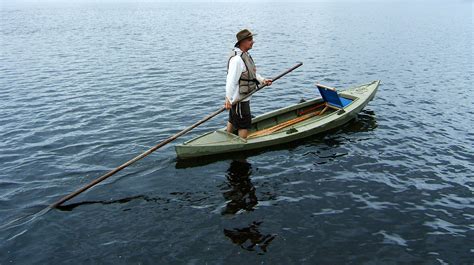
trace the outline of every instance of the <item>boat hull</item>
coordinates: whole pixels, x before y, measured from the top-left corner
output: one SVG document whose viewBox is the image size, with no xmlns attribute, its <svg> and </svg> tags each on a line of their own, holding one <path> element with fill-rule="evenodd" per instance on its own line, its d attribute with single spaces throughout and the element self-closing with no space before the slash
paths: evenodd
<svg viewBox="0 0 474 265">
<path fill-rule="evenodd" d="M 184 143 L 174 146 L 179 159 L 185 159 L 227 153 L 248 151 L 286 143 L 301 139 L 333 129 L 341 126 L 355 118 L 360 111 L 374 98 L 380 81 L 373 81 L 373 82 L 355 87 L 339 92 L 339 96 L 354 100 L 353 102 L 342 110 L 336 110 L 326 113 L 322 116 L 315 116 L 302 121 L 267 135 L 255 137 L 251 137 L 246 140 L 236 135 L 226 132 L 224 128 L 199 136 Z M 307 110 L 316 105 L 323 103 L 322 99 L 318 98 L 267 113 L 253 119 L 250 133 L 268 128 L 280 124 L 297 117 L 301 111 Z"/>
</svg>

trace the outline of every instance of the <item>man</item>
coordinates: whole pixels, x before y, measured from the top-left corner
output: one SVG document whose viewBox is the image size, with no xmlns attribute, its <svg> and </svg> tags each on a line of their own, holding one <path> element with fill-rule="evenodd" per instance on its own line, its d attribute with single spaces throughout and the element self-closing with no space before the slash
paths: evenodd
<svg viewBox="0 0 474 265">
<path fill-rule="evenodd" d="M 248 52 L 252 48 L 254 43 L 253 38 L 254 35 L 248 29 L 244 29 L 236 34 L 237 41 L 228 61 L 226 84 L 226 89 L 225 108 L 230 109 L 229 114 L 229 119 L 227 125 L 227 132 L 232 133 L 237 129 L 239 137 L 246 139 L 248 134 L 248 130 L 251 126 L 250 97 L 236 104 L 232 105 L 234 103 L 238 101 L 254 90 L 255 90 L 258 84 L 272 85 L 272 79 L 266 79 L 256 73 L 256 69 L 255 64 Z"/>
</svg>

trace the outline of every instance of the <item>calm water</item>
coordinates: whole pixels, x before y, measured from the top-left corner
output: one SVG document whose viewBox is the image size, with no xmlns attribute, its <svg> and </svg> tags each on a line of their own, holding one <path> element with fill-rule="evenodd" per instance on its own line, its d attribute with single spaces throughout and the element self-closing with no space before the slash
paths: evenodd
<svg viewBox="0 0 474 265">
<path fill-rule="evenodd" d="M 382 264 L 472 264 L 474 260 L 474 191 L 473 8 L 472 1 L 434 3 L 253 4 L 249 5 L 221 4 L 92 4 L 24 4 L 2 3 L 0 14 L 1 51 L 0 56 L 0 264 Z M 71 201 L 66 208 L 35 215 L 49 204 L 221 107 L 223 103 L 226 56 L 234 41 L 234 33 L 245 26 L 258 33 L 252 54 L 261 74 L 273 77 L 301 60 L 305 65 L 252 98 L 252 108 L 255 115 L 318 96 L 313 85 L 317 81 L 341 89 L 379 79 L 383 81 L 375 98 L 356 120 L 337 130 L 296 143 L 255 153 L 182 163 L 176 160 L 173 145 L 167 146 Z M 222 114 L 177 141 L 181 142 L 225 124 L 226 115 Z"/>
</svg>

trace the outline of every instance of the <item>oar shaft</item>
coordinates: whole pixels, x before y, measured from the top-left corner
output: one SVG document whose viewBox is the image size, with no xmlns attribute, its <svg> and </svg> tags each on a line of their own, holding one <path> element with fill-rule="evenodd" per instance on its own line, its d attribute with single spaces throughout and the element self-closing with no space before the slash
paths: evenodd
<svg viewBox="0 0 474 265">
<path fill-rule="evenodd" d="M 226 109 L 223 107 L 218 110 L 212 113 L 201 120 L 168 138 L 141 154 L 128 161 L 121 165 L 98 178 L 86 185 L 64 197 L 58 201 L 50 205 L 51 208 L 55 208 L 59 206 L 65 202 L 73 198 L 92 187 L 106 179 L 130 165 L 139 160 L 143 158 L 165 145 L 171 142 L 207 121 L 216 116 Z M 275 81 L 302 65 L 302 63 L 299 63 L 271 80 Z M 259 90 L 263 89 L 267 85 L 264 85 L 250 93 L 239 101 L 243 100 L 255 93 Z M 233 103 L 236 104 L 237 102 Z"/>
<path fill-rule="evenodd" d="M 51 208 L 55 208 L 59 206 L 65 202 L 73 198 L 92 187 L 118 172 L 132 164 L 137 161 L 143 158 L 165 145 L 173 141 L 179 137 L 183 135 L 215 116 L 224 111 L 225 109 L 223 106 L 222 108 L 183 130 L 168 138 L 141 154 L 128 161 L 121 165 L 98 178 L 90 182 L 90 183 L 71 193 L 50 206 Z"/>
</svg>

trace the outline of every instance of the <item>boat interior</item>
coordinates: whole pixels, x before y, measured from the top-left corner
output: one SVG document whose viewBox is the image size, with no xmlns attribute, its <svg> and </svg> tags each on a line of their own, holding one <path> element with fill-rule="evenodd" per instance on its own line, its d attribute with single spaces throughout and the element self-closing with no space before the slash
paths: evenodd
<svg viewBox="0 0 474 265">
<path fill-rule="evenodd" d="M 344 111 L 343 109 L 352 103 L 356 99 L 349 97 L 342 97 L 332 88 L 317 84 L 318 89 L 322 96 L 322 98 L 295 105 L 295 106 L 269 113 L 255 119 L 252 123 L 252 128 L 250 129 L 248 139 L 264 136 L 284 130 L 291 129 L 291 126 L 309 119 L 318 120 L 327 116 L 336 111 Z"/>
<path fill-rule="evenodd" d="M 317 116 L 320 118 L 322 118 L 332 113 L 337 110 L 330 108 L 328 108 L 324 113 L 322 112 L 325 107 L 324 101 L 321 99 L 316 101 L 310 102 L 313 104 L 303 104 L 298 108 L 293 108 L 285 109 L 284 112 L 279 112 L 269 113 L 269 115 L 262 116 L 261 119 L 257 119 L 252 122 L 252 128 L 250 129 L 248 138 L 252 138 L 259 137 L 274 133 L 285 129 L 289 129 L 289 127 L 303 121 Z"/>
</svg>

